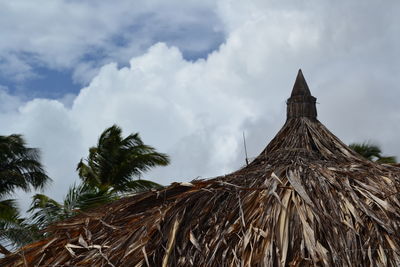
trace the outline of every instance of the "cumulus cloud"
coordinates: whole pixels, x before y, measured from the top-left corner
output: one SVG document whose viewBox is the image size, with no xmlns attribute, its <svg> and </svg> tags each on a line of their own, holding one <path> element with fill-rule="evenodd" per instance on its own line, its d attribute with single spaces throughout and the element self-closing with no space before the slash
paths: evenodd
<svg viewBox="0 0 400 267">
<path fill-rule="evenodd" d="M 154 170 L 146 176 L 165 185 L 173 181 L 187 181 L 197 177 L 207 177 L 226 173 L 242 166 L 244 162 L 242 132 L 246 132 L 250 157 L 256 156 L 280 128 L 285 119 L 285 100 L 289 95 L 299 66 L 303 69 L 312 92 L 318 99 L 319 118 L 324 123 L 345 142 L 369 140 L 378 140 L 388 154 L 400 155 L 400 145 L 396 133 L 400 130 L 398 122 L 400 118 L 397 101 L 400 97 L 400 92 L 395 73 L 399 66 L 399 42 L 395 25 L 399 25 L 397 2 L 387 2 L 386 7 L 372 1 L 359 2 L 349 1 L 332 4 L 320 1 L 294 1 L 287 4 L 280 1 L 235 1 L 222 0 L 216 2 L 216 12 L 226 35 L 226 41 L 204 59 L 192 60 L 185 59 L 180 48 L 163 43 L 154 44 L 144 53 L 133 57 L 125 67 L 116 62 L 105 64 L 68 107 L 57 100 L 37 99 L 23 103 L 16 101 L 0 117 L 0 123 L 4 125 L 1 134 L 20 132 L 26 135 L 30 144 L 42 148 L 45 163 L 51 175 L 55 181 L 50 195 L 59 199 L 66 190 L 66 186 L 76 179 L 75 167 L 80 158 L 86 156 L 88 147 L 94 145 L 101 131 L 115 123 L 120 125 L 125 133 L 140 132 L 145 142 L 172 156 L 171 166 Z M 14 98 L 3 91 L 0 100 Z M 371 21 L 371 14 L 380 19 Z"/>
</svg>

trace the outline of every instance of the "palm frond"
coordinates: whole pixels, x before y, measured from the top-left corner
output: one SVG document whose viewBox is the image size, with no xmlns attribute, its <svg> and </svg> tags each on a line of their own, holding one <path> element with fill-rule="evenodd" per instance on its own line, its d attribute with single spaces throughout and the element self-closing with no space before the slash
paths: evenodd
<svg viewBox="0 0 400 267">
<path fill-rule="evenodd" d="M 118 198 L 117 195 L 113 194 L 110 188 L 106 187 L 93 187 L 90 185 L 82 183 L 78 185 L 74 184 L 69 190 L 64 200 L 64 207 L 72 213 L 81 210 L 87 210 L 92 208 L 112 201 Z"/>
<path fill-rule="evenodd" d="M 26 222 L 26 220 L 20 217 L 18 206 L 16 200 L 12 199 L 9 199 L 0 201 L 0 243 L 6 246 L 10 251 L 18 247 L 26 244 L 36 240 L 37 234 L 37 229 L 35 225 L 32 225 Z"/>
<path fill-rule="evenodd" d="M 21 189 L 25 191 L 30 191 L 32 188 L 37 189 L 43 189 L 51 180 L 46 174 L 44 169 L 40 162 L 40 154 L 38 149 L 27 147 L 21 135 L 11 135 L 9 136 L 0 136 L 0 197 L 13 192 L 15 189 Z"/>
<path fill-rule="evenodd" d="M 24 245 L 28 244 L 41 238 L 42 236 L 39 231 L 36 225 L 28 223 L 25 219 L 16 219 L 12 222 L 8 221 L 7 222 L 0 220 L 0 243 L 5 245 L 11 250 L 15 249 Z"/>
<path fill-rule="evenodd" d="M 165 166 L 169 164 L 169 157 L 165 154 L 157 152 L 153 147 L 144 144 L 138 133 L 131 134 L 124 138 L 122 136 L 122 131 L 120 127 L 113 125 L 105 130 L 100 136 L 96 147 L 91 147 L 89 151 L 89 155 L 85 162 L 81 160 L 77 168 L 80 177 L 84 182 L 97 187 L 106 186 L 115 188 L 118 192 L 124 188 L 130 191 L 132 190 L 126 185 L 129 181 L 133 181 L 143 173 L 157 166 Z M 133 188 L 136 186 L 132 183 Z"/>
<path fill-rule="evenodd" d="M 56 201 L 45 195 L 41 194 L 37 194 L 32 197 L 32 202 L 28 212 L 32 214 L 30 220 L 41 229 L 42 229 L 54 222 L 58 221 L 66 217 L 64 214 L 64 210 L 62 205 Z"/>
<path fill-rule="evenodd" d="M 376 162 L 381 163 L 392 164 L 397 163 L 397 158 L 394 156 L 383 156 L 379 157 L 376 161 Z"/>
<path fill-rule="evenodd" d="M 397 161 L 396 157 L 394 156 L 383 156 L 382 153 L 381 148 L 376 144 L 369 142 L 364 142 L 362 143 L 353 143 L 349 145 L 350 148 L 366 159 L 380 163 L 396 163 Z"/>
<path fill-rule="evenodd" d="M 372 143 L 366 142 L 362 143 L 353 143 L 349 145 L 349 147 L 359 154 L 365 158 L 369 160 L 374 160 L 374 159 L 379 157 L 382 152 L 378 145 Z"/>
<path fill-rule="evenodd" d="M 144 180 L 142 179 L 140 180 L 130 180 L 125 183 L 118 186 L 115 186 L 114 189 L 117 192 L 136 192 L 134 193 L 148 191 L 153 189 L 157 189 L 158 190 L 164 188 L 163 186 L 157 183 L 148 180 Z"/>
<path fill-rule="evenodd" d="M 16 217 L 17 218 L 19 214 L 19 210 L 17 202 L 15 199 L 9 199 L 5 200 L 0 200 L 0 220 L 5 221 L 14 221 Z"/>
</svg>

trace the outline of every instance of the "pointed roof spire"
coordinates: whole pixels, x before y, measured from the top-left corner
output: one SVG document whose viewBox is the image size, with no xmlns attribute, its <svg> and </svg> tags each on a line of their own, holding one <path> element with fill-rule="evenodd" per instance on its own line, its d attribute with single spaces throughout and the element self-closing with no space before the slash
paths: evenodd
<svg viewBox="0 0 400 267">
<path fill-rule="evenodd" d="M 316 98 L 312 96 L 308 86 L 302 72 L 300 68 L 299 70 L 293 88 L 291 95 L 287 102 L 287 119 L 303 117 L 307 117 L 312 119 L 316 119 L 317 117 L 316 102 Z"/>
<path fill-rule="evenodd" d="M 302 95 L 311 96 L 311 93 L 304 77 L 301 69 L 299 69 L 293 89 L 291 95 L 292 97 Z"/>
</svg>

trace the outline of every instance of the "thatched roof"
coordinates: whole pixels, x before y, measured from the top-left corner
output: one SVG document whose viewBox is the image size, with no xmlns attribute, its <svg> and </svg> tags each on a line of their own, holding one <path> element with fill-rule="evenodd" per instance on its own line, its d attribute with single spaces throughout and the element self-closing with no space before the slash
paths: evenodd
<svg viewBox="0 0 400 267">
<path fill-rule="evenodd" d="M 53 234 L 46 239 L 29 245 L 0 261 L 0 266 L 75 266 L 79 265 L 96 266 L 307 266 L 311 265 L 336 266 L 400 266 L 400 205 L 399 192 L 400 167 L 374 163 L 363 159 L 352 151 L 316 119 L 315 99 L 311 94 L 301 72 L 299 72 L 291 97 L 288 101 L 288 118 L 282 129 L 259 156 L 247 166 L 233 173 L 208 180 L 197 180 L 190 183 L 175 183 L 161 191 L 149 192 L 126 198 L 52 226 L 46 230 Z"/>
</svg>

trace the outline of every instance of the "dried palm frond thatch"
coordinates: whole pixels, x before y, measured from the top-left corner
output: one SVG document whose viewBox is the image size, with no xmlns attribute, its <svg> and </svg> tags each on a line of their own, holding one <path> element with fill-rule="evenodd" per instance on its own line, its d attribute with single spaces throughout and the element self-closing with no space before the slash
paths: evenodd
<svg viewBox="0 0 400 267">
<path fill-rule="evenodd" d="M 73 218 L 50 226 L 46 231 L 51 234 L 47 239 L 25 246 L 15 253 L 0 260 L 1 266 L 184 266 L 400 266 L 400 182 L 400 166 L 379 164 L 363 159 L 345 145 L 316 119 L 315 99 L 311 94 L 300 70 L 291 97 L 288 101 L 288 117 L 286 123 L 277 135 L 254 161 L 244 168 L 228 175 L 208 180 L 199 180 L 188 183 L 175 183 L 162 190 L 149 192 L 126 198 Z"/>
</svg>

